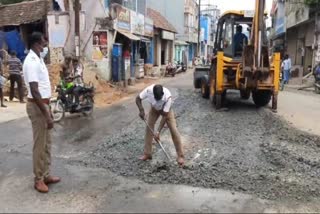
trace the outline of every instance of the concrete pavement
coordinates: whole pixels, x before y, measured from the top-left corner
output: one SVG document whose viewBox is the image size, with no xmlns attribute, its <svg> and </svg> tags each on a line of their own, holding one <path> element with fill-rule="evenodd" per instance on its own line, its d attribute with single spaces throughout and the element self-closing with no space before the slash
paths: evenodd
<svg viewBox="0 0 320 214">
<path fill-rule="evenodd" d="M 26 104 L 22 104 L 18 102 L 5 102 L 4 104 L 8 107 L 6 108 L 0 108 L 0 123 L 8 122 L 14 120 L 25 117 L 27 117 L 26 108 Z"/>
<path fill-rule="evenodd" d="M 320 135 L 320 127 L 319 123 L 320 119 L 320 95 L 316 94 L 312 92 L 299 92 L 295 90 L 285 89 L 284 91 L 280 92 L 279 96 L 278 109 L 278 114 L 291 123 L 295 127 L 299 129 L 316 135 Z"/>
</svg>

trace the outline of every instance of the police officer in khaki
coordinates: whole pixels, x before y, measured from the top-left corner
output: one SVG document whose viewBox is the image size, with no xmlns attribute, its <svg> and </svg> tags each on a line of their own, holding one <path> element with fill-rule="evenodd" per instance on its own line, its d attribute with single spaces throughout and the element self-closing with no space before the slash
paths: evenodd
<svg viewBox="0 0 320 214">
<path fill-rule="evenodd" d="M 28 92 L 27 113 L 32 125 L 34 145 L 33 148 L 33 169 L 35 177 L 35 181 L 34 188 L 41 193 L 46 193 L 49 191 L 48 184 L 61 182 L 59 177 L 51 176 L 49 168 L 51 163 L 51 138 L 50 131 L 53 127 L 53 121 L 49 106 L 49 102 L 51 95 L 51 85 L 47 68 L 41 56 L 46 43 L 42 33 L 34 32 L 29 39 L 30 51 L 25 60 L 23 67 L 24 80 L 27 87 Z"/>
</svg>

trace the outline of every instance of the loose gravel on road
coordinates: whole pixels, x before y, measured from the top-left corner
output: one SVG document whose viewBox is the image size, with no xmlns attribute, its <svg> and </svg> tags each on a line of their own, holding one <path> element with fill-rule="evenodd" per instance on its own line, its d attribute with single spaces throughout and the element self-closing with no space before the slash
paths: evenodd
<svg viewBox="0 0 320 214">
<path fill-rule="evenodd" d="M 160 149 L 156 147 L 153 161 L 143 162 L 137 158 L 143 153 L 143 144 L 145 127 L 144 122 L 138 119 L 122 129 L 116 134 L 106 136 L 104 142 L 95 150 L 86 157 L 84 161 L 86 165 L 104 168 L 122 176 L 136 178 L 152 184 L 181 184 L 209 188 L 216 188 L 253 194 L 261 198 L 272 200 L 285 199 L 307 200 L 320 197 L 320 138 L 297 130 L 289 125 L 267 109 L 258 109 L 250 102 L 240 101 L 234 98 L 228 103 L 229 111 L 216 112 L 208 100 L 202 99 L 197 90 L 178 90 L 178 97 L 173 105 L 177 116 L 178 127 L 182 135 L 187 162 L 185 168 L 179 168 L 175 162 L 169 163 Z M 168 129 L 161 138 L 172 157 L 176 157 L 174 147 Z M 231 92 L 230 97 L 238 95 Z"/>
</svg>

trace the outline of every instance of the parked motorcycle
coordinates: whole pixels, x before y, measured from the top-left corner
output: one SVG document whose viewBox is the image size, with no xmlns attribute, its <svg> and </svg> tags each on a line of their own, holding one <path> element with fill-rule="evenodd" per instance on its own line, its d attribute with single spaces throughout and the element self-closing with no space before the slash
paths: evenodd
<svg viewBox="0 0 320 214">
<path fill-rule="evenodd" d="M 56 88 L 56 93 L 57 91 L 58 95 L 57 99 L 52 101 L 50 105 L 53 118 L 54 122 L 58 122 L 61 121 L 64 117 L 66 112 L 68 112 L 72 114 L 77 113 L 81 113 L 86 116 L 88 116 L 92 114 L 94 106 L 94 88 L 92 85 L 86 86 L 81 87 L 80 91 L 79 92 L 79 107 L 75 102 L 75 98 L 73 94 L 69 93 L 68 89 L 63 88 L 61 84 L 59 84 Z"/>
<path fill-rule="evenodd" d="M 177 68 L 175 64 L 173 63 L 168 63 L 168 66 L 167 64 L 166 69 L 165 76 L 171 75 L 173 78 L 176 74 Z"/>
<path fill-rule="evenodd" d="M 185 72 L 186 72 L 187 69 L 186 64 L 185 66 L 183 62 L 178 62 L 177 64 L 177 68 L 176 73 Z"/>
</svg>

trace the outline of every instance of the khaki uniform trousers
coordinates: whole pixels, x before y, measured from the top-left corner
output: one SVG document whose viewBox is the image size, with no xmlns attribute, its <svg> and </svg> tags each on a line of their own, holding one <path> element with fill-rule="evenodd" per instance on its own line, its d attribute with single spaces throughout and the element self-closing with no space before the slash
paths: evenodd
<svg viewBox="0 0 320 214">
<path fill-rule="evenodd" d="M 43 180 L 48 177 L 50 172 L 51 158 L 51 137 L 50 130 L 47 129 L 47 124 L 45 116 L 42 113 L 40 109 L 37 104 L 32 102 L 28 102 L 26 107 L 28 116 L 32 124 L 33 136 L 34 143 L 33 150 L 33 169 L 35 177 L 35 180 Z M 47 110 L 49 110 L 49 106 L 45 104 Z"/>
<path fill-rule="evenodd" d="M 182 146 L 181 137 L 179 131 L 178 132 L 175 116 L 173 110 L 170 110 L 169 114 L 168 115 L 167 122 L 166 122 L 170 131 L 173 142 L 177 153 L 178 157 L 184 157 Z M 154 138 L 153 134 L 151 132 L 147 126 L 146 128 L 145 141 L 144 154 L 148 156 L 152 156 L 152 142 Z M 155 124 L 158 119 L 161 113 L 153 108 L 151 108 L 148 118 L 148 123 L 151 129 L 154 130 Z"/>
</svg>

